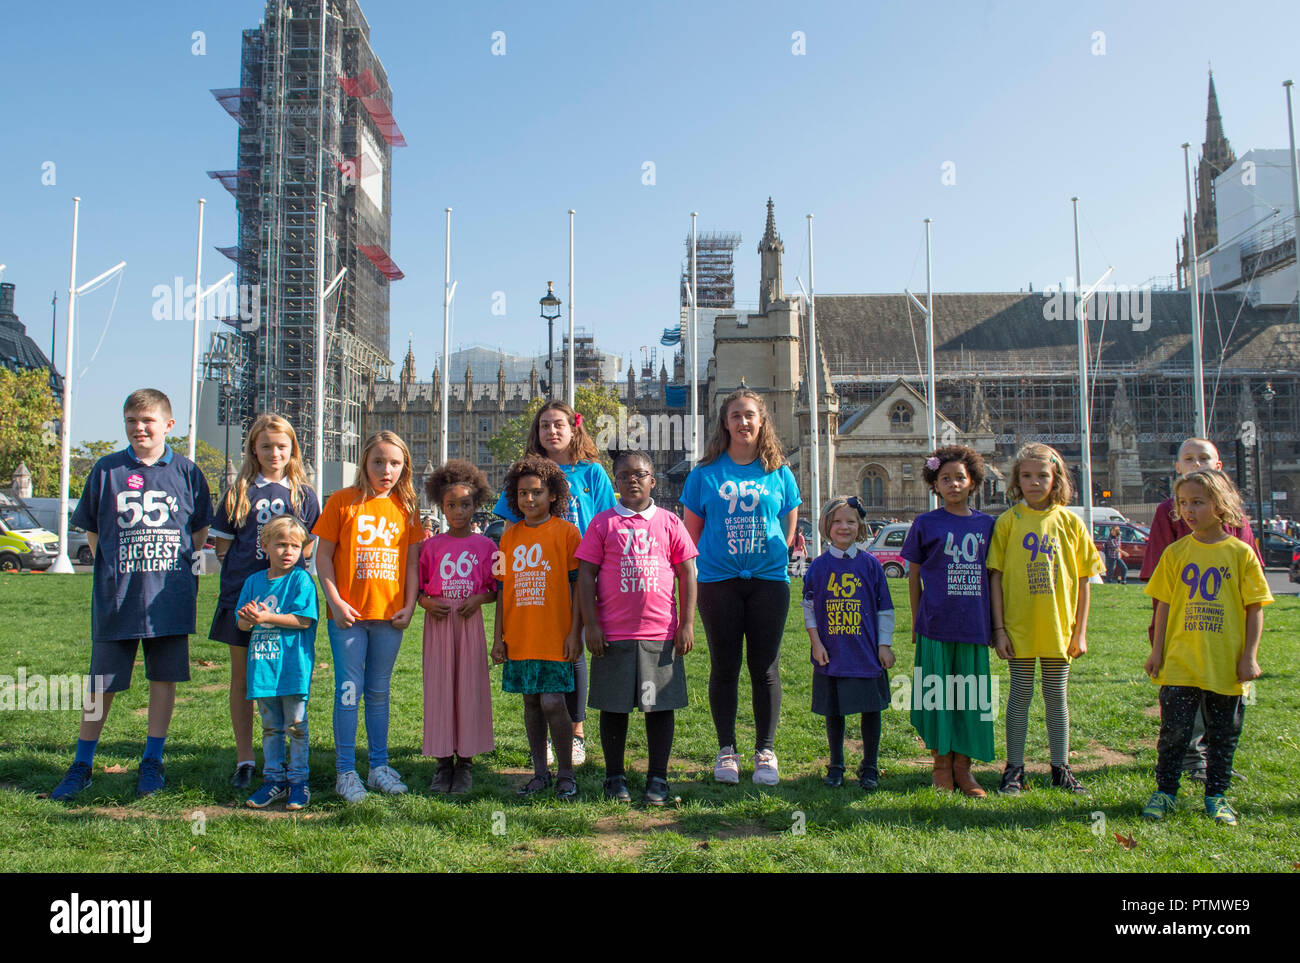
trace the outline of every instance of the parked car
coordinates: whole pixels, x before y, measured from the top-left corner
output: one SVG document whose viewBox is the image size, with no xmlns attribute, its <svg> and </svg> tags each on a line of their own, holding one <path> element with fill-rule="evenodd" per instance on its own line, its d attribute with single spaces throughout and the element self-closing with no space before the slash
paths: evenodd
<svg viewBox="0 0 1300 963">
<path fill-rule="evenodd" d="M 499 546 L 500 539 L 507 524 L 506 519 L 498 518 L 489 523 L 483 533 Z"/>
<path fill-rule="evenodd" d="M 1094 525 L 1099 523 L 1112 524 L 1124 524 L 1130 522 L 1123 514 L 1112 508 L 1093 505 L 1092 516 Z M 1083 519 L 1085 510 L 1084 506 L 1078 505 L 1070 505 L 1067 509 Z"/>
<path fill-rule="evenodd" d="M 1289 580 L 1293 583 L 1300 582 L 1300 547 L 1293 554 L 1289 569 Z"/>
<path fill-rule="evenodd" d="M 1104 543 L 1110 537 L 1110 529 L 1116 525 L 1120 528 L 1121 548 L 1124 560 L 1132 575 L 1136 575 L 1143 563 L 1150 532 L 1146 527 L 1129 522 L 1120 523 L 1108 522 L 1094 522 L 1093 529 L 1094 544 L 1104 559 L 1105 549 Z"/>
<path fill-rule="evenodd" d="M 1300 540 L 1295 539 L 1278 533 L 1265 531 L 1261 545 L 1265 568 L 1292 568 L 1295 555 L 1300 551 Z"/>
<path fill-rule="evenodd" d="M 53 497 L 17 499 L 46 531 L 58 534 L 58 512 L 60 499 Z M 76 499 L 69 502 L 68 547 L 67 552 L 69 559 L 83 565 L 93 564 L 93 556 L 86 531 L 71 524 L 71 517 L 76 507 Z"/>
<path fill-rule="evenodd" d="M 884 526 L 866 546 L 866 550 L 875 556 L 881 563 L 887 576 L 896 578 L 906 576 L 909 568 L 908 563 L 901 555 L 901 550 L 908 531 L 911 527 L 910 523 L 892 523 Z"/>
<path fill-rule="evenodd" d="M 25 568 L 41 572 L 49 568 L 58 556 L 58 539 L 56 535 L 42 528 L 29 511 L 7 495 L 0 493 L 0 571 L 18 571 Z"/>
</svg>

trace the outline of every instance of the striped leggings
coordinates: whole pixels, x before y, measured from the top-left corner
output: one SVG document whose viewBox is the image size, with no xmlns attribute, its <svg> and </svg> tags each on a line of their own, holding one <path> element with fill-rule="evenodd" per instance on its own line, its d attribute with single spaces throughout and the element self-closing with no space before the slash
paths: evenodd
<svg viewBox="0 0 1300 963">
<path fill-rule="evenodd" d="M 1045 704 L 1051 764 L 1056 766 L 1067 765 L 1069 746 L 1069 715 L 1066 697 L 1070 664 L 1065 658 L 1043 658 L 1037 660 L 1042 662 L 1042 692 Z M 1010 689 L 1006 711 L 1007 766 L 1012 767 L 1023 766 L 1029 709 L 1033 697 L 1035 677 L 1035 658 L 1009 660 L 1010 674 Z"/>
</svg>

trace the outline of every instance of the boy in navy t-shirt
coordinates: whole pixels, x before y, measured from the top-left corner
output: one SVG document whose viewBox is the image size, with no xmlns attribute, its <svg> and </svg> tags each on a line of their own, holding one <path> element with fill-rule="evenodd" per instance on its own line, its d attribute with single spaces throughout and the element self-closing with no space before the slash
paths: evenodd
<svg viewBox="0 0 1300 963">
<path fill-rule="evenodd" d="M 188 635 L 195 630 L 198 561 L 212 512 L 208 483 L 195 464 L 166 445 L 166 435 L 175 425 L 168 396 L 154 389 L 141 389 L 129 395 L 123 409 L 129 448 L 99 459 L 90 472 L 71 523 L 86 530 L 95 556 L 91 613 L 92 643 L 90 678 L 74 763 L 49 798 L 68 799 L 90 785 L 93 757 L 114 693 L 129 689 L 137 647 L 143 642 L 146 676 L 150 684 L 147 739 L 141 762 L 137 793 L 146 796 L 164 787 L 162 752 L 174 705 L 176 681 L 189 681 Z"/>
</svg>

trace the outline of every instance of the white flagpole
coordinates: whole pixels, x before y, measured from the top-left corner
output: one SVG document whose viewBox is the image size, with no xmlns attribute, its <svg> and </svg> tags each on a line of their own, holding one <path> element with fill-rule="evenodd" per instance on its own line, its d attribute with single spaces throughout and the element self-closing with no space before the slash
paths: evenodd
<svg viewBox="0 0 1300 963">
<path fill-rule="evenodd" d="M 699 456 L 698 432 L 699 421 L 697 357 L 698 349 L 698 303 L 697 280 L 697 234 L 696 225 L 698 213 L 692 211 L 691 216 L 690 294 L 691 298 L 690 342 L 687 354 L 689 368 L 690 402 L 689 406 L 690 420 L 690 461 L 693 466 L 698 462 Z"/>
<path fill-rule="evenodd" d="M 569 209 L 569 290 L 568 299 L 569 343 L 567 357 L 567 373 L 566 384 L 568 405 L 575 407 L 575 331 L 574 308 L 574 221 L 575 209 Z"/>
<path fill-rule="evenodd" d="M 203 233 L 203 219 L 205 200 L 201 197 L 198 201 L 198 229 L 196 251 L 194 315 L 192 343 L 190 401 L 188 433 L 188 456 L 191 461 L 195 460 L 196 449 L 200 335 L 202 320 L 203 291 L 201 277 Z"/>
<path fill-rule="evenodd" d="M 931 219 L 927 217 L 924 221 L 926 228 L 926 267 L 927 277 L 926 326 L 927 384 L 927 451 L 934 451 L 937 447 L 936 424 L 936 402 L 932 282 L 931 237 Z M 937 497 L 932 488 L 928 497 L 930 510 L 937 508 Z"/>
<path fill-rule="evenodd" d="M 818 358 L 816 340 L 815 311 L 815 284 L 813 250 L 813 213 L 807 214 L 809 254 L 809 290 L 808 294 L 809 312 L 808 327 L 809 331 L 808 354 L 808 390 L 810 413 L 811 449 L 812 524 L 813 559 L 821 554 L 820 516 L 821 512 L 820 455 L 818 400 Z"/>
<path fill-rule="evenodd" d="M 445 464 L 449 456 L 448 430 L 449 422 L 448 414 L 450 391 L 449 371 L 451 282 L 450 274 L 451 218 L 452 208 L 448 207 L 445 211 L 445 272 L 444 295 L 444 316 L 440 414 L 440 464 Z M 439 511 L 441 506 L 435 506 Z"/>
</svg>

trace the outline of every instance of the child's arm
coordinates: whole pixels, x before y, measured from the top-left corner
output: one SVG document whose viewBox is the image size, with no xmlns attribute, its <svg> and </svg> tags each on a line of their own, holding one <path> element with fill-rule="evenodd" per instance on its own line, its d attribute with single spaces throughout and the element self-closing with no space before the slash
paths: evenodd
<svg viewBox="0 0 1300 963">
<path fill-rule="evenodd" d="M 993 633 L 993 639 L 996 653 L 1001 659 L 1008 660 L 1014 657 L 1014 645 L 1005 626 L 1005 615 L 1003 602 L 1002 585 L 1003 573 L 997 569 L 990 569 L 989 573 L 990 587 L 990 601 L 992 613 Z"/>
<path fill-rule="evenodd" d="M 1081 576 L 1078 583 L 1075 622 L 1070 642 L 1066 652 L 1071 659 L 1087 653 L 1086 630 L 1090 604 L 1090 582 L 1088 576 Z"/>
<path fill-rule="evenodd" d="M 802 601 L 802 608 L 805 626 L 809 637 L 812 659 L 817 665 L 826 666 L 829 662 L 829 654 L 821 640 L 817 626 L 814 601 L 806 596 Z"/>
<path fill-rule="evenodd" d="M 1169 611 L 1169 603 L 1154 599 L 1155 604 L 1154 627 L 1154 638 L 1151 652 L 1144 666 L 1144 670 L 1149 677 L 1154 678 L 1160 672 L 1164 659 L 1164 650 Z"/>
<path fill-rule="evenodd" d="M 917 614 L 922 593 L 922 588 L 920 566 L 914 563 L 909 566 L 908 578 L 909 582 L 909 600 L 913 629 L 913 639 L 916 635 L 915 627 Z"/>
<path fill-rule="evenodd" d="M 1260 677 L 1262 673 L 1257 661 L 1258 648 L 1261 639 L 1263 620 L 1261 603 L 1256 603 L 1246 607 L 1246 626 L 1245 649 L 1238 665 L 1237 676 L 1239 681 L 1246 682 Z"/>
<path fill-rule="evenodd" d="M 585 636 L 588 649 L 596 657 L 603 657 L 606 647 L 606 640 L 598 619 L 596 609 L 596 582 L 599 566 L 592 562 L 581 559 L 577 585 L 578 590 L 577 595 L 583 622 L 586 628 Z"/>
<path fill-rule="evenodd" d="M 692 650 L 694 637 L 693 633 L 697 599 L 697 585 L 694 558 L 690 558 L 674 565 L 674 571 L 678 581 L 679 601 L 679 620 L 675 640 L 675 650 L 678 655 L 684 655 Z"/>
<path fill-rule="evenodd" d="M 403 583 L 404 593 L 404 604 L 401 610 L 389 621 L 394 628 L 403 629 L 408 627 L 412 619 L 419 590 L 419 553 L 415 545 L 407 545 L 407 556 Z"/>
<path fill-rule="evenodd" d="M 217 537 L 214 540 L 216 556 L 219 562 L 223 562 L 229 550 L 233 543 L 233 539 Z"/>
<path fill-rule="evenodd" d="M 578 584 L 576 580 L 570 584 L 571 600 L 571 625 L 564 641 L 564 660 L 570 662 L 575 662 L 581 657 L 582 645 L 581 637 L 582 615 L 578 597 Z"/>
<path fill-rule="evenodd" d="M 493 663 L 499 665 L 504 663 L 507 658 L 507 649 L 503 633 L 503 616 L 502 607 L 498 606 L 494 620 L 494 641 L 491 651 L 491 658 Z"/>
<path fill-rule="evenodd" d="M 463 601 L 457 610 L 458 615 L 462 618 L 468 618 L 483 605 L 493 602 L 496 598 L 496 590 L 490 590 L 471 595 Z"/>
<path fill-rule="evenodd" d="M 320 538 L 320 550 L 317 560 L 317 574 L 330 609 L 338 626 L 342 628 L 349 628 L 358 620 L 360 613 L 341 597 L 337 587 L 335 570 L 333 560 L 336 543 L 325 539 Z"/>
</svg>

